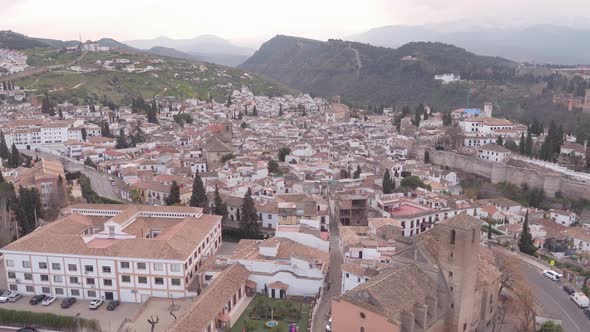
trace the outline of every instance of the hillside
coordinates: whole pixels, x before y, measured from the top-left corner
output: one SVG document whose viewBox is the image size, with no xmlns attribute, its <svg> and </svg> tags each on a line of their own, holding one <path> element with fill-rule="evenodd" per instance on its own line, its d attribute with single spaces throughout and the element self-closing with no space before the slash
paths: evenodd
<svg viewBox="0 0 590 332">
<path fill-rule="evenodd" d="M 434 80 L 433 75 L 448 72 L 460 74 L 464 79 L 501 81 L 513 79 L 516 64 L 508 60 L 495 57 L 478 56 L 463 49 L 450 45 L 438 43 L 409 43 L 397 49 L 377 47 L 366 44 L 336 40 L 326 42 L 286 36 L 277 36 L 262 45 L 260 49 L 240 67 L 244 69 L 273 79 L 299 90 L 326 97 L 333 95 L 340 95 L 349 103 L 364 104 L 369 103 L 378 104 L 430 102 L 446 106 L 459 106 L 464 105 L 469 85 L 460 83 L 443 87 L 440 82 Z"/>
<path fill-rule="evenodd" d="M 587 39 L 590 34 L 590 29 L 586 28 L 575 29 L 568 27 L 548 25 L 535 25 L 519 27 L 489 27 L 453 22 L 455 23 L 435 24 L 416 26 L 405 26 L 397 25 L 380 27 L 355 35 L 347 37 L 346 39 L 386 47 L 397 47 L 412 41 L 427 41 L 448 43 L 466 48 L 479 54 L 498 55 L 520 61 L 561 64 L 590 64 L 590 45 L 579 41 Z M 539 36 L 544 37 L 540 41 Z"/>
<path fill-rule="evenodd" d="M 0 48 L 6 48 L 10 49 L 23 50 L 38 47 L 44 47 L 48 46 L 46 43 L 12 31 L 0 31 Z"/>
</svg>

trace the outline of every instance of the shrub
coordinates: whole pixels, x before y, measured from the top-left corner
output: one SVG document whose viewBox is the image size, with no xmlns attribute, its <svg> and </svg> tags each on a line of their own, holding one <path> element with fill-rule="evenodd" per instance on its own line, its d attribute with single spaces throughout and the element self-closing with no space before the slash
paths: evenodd
<svg viewBox="0 0 590 332">
<path fill-rule="evenodd" d="M 50 313 L 38 313 L 34 312 L 0 309 L 0 322 L 5 325 L 16 326 L 31 326 L 35 327 L 65 331 L 76 331 L 76 321 L 74 317 L 57 315 Z M 100 331 L 99 323 L 95 320 L 91 320 L 80 318 L 80 326 L 87 329 L 87 331 Z"/>
</svg>

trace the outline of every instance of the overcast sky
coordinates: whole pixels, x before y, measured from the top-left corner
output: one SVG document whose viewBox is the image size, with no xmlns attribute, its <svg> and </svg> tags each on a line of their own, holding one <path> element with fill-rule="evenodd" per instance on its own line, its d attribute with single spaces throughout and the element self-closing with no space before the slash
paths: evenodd
<svg viewBox="0 0 590 332">
<path fill-rule="evenodd" d="M 317 39 L 340 38 L 376 27 L 397 24 L 416 25 L 460 20 L 479 21 L 497 25 L 539 23 L 562 25 L 582 24 L 590 19 L 590 0 L 361 0 L 140 0 L 0 0 L 0 30 L 9 29 L 32 36 L 61 39 L 78 39 L 80 33 L 85 40 L 109 37 L 121 40 L 152 38 L 163 35 L 175 38 L 188 38 L 203 34 L 214 34 L 242 44 L 265 40 L 277 34 L 293 35 Z"/>
</svg>

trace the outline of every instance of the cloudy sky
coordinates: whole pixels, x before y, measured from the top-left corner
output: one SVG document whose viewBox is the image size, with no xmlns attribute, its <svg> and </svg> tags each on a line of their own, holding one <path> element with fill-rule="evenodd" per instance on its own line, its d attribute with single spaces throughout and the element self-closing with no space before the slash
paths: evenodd
<svg viewBox="0 0 590 332">
<path fill-rule="evenodd" d="M 214 34 L 242 44 L 265 40 L 277 34 L 285 34 L 318 39 L 339 38 L 376 27 L 396 24 L 415 25 L 454 21 L 482 22 L 499 25 L 539 23 L 565 25 L 579 25 L 590 19 L 590 0 L 357 0 L 143 0 L 0 0 L 0 30 L 9 29 L 32 36 L 61 39 L 78 39 L 81 33 L 83 39 L 96 39 L 107 36 L 120 40 L 152 38 L 163 35 L 175 38 L 188 38 L 203 34 Z"/>
</svg>

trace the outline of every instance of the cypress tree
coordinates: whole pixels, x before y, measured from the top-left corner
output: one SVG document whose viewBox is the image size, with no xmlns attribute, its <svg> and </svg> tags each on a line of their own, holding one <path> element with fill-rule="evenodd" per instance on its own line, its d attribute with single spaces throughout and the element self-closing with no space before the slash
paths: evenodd
<svg viewBox="0 0 590 332">
<path fill-rule="evenodd" d="M 5 182 L 5 178 L 4 180 L 3 175 L 0 169 L 0 183 L 1 183 Z"/>
<path fill-rule="evenodd" d="M 430 157 L 429 152 L 430 151 L 426 150 L 424 152 L 424 163 L 430 163 Z"/>
<path fill-rule="evenodd" d="M 170 191 L 169 195 L 165 200 L 165 201 L 168 206 L 175 205 L 179 204 L 181 202 L 180 197 L 180 189 L 176 181 L 173 181 L 170 187 Z"/>
<path fill-rule="evenodd" d="M 394 188 L 394 183 L 393 185 L 389 170 L 387 168 L 384 174 L 382 182 L 383 192 L 385 194 L 390 194 L 392 193 Z"/>
<path fill-rule="evenodd" d="M 525 139 L 524 132 L 522 132 L 519 144 L 519 151 L 521 155 L 525 155 L 525 147 L 526 143 Z"/>
<path fill-rule="evenodd" d="M 4 159 L 2 160 L 7 160 L 9 157 L 10 152 L 9 151 L 5 138 L 5 137 L 2 131 L 0 131 L 0 158 Z"/>
<path fill-rule="evenodd" d="M 227 216 L 228 213 L 226 204 L 223 201 L 219 192 L 217 184 L 215 188 L 214 201 L 214 214 L 222 216 L 222 222 L 226 220 Z"/>
<path fill-rule="evenodd" d="M 503 146 L 504 142 L 502 136 L 498 136 L 496 142 L 497 145 Z"/>
<path fill-rule="evenodd" d="M 198 172 L 195 175 L 193 183 L 192 193 L 189 205 L 192 207 L 198 207 L 202 208 L 204 213 L 209 213 L 209 203 L 205 188 L 202 180 Z"/>
<path fill-rule="evenodd" d="M 116 147 L 118 149 L 123 149 L 128 148 L 127 137 L 126 139 L 125 133 L 123 128 L 121 128 L 119 134 L 118 138 L 117 136 Z"/>
<path fill-rule="evenodd" d="M 525 154 L 529 156 L 532 156 L 533 154 L 533 149 L 532 134 L 530 128 L 527 131 L 527 135 L 525 149 Z"/>
<path fill-rule="evenodd" d="M 523 226 L 522 230 L 518 244 L 520 251 L 524 253 L 529 255 L 534 256 L 537 250 L 534 244 L 532 235 L 528 226 L 528 209 L 527 209 L 524 222 L 523 221 Z"/>
<path fill-rule="evenodd" d="M 360 178 L 360 175 L 362 171 L 360 165 L 357 165 L 357 168 L 353 174 L 353 178 L 356 179 Z"/>
<path fill-rule="evenodd" d="M 244 197 L 241 208 L 240 229 L 246 236 L 251 237 L 258 237 L 261 235 L 260 224 L 258 220 L 258 213 L 255 207 L 254 201 L 252 197 L 251 187 L 248 190 Z"/>
<path fill-rule="evenodd" d="M 12 145 L 12 150 L 9 159 L 9 165 L 14 168 L 20 167 L 22 163 L 22 159 L 20 154 L 14 143 Z"/>
</svg>

